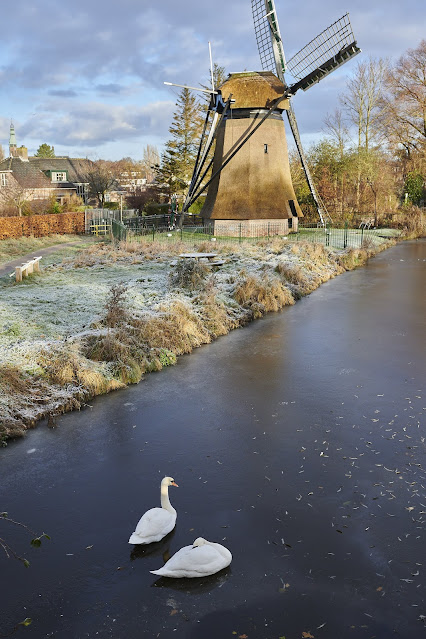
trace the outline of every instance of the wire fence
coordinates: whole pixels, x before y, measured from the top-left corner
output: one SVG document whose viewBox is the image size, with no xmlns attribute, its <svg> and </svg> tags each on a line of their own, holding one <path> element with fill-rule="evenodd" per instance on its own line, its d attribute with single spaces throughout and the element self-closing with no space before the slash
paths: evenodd
<svg viewBox="0 0 426 639">
<path fill-rule="evenodd" d="M 207 241 L 214 243 L 244 243 L 280 237 L 292 242 L 308 241 L 339 249 L 370 247 L 379 245 L 400 234 L 397 229 L 356 228 L 351 228 L 347 225 L 343 227 L 334 227 L 330 225 L 299 225 L 297 232 L 290 231 L 287 235 L 277 234 L 271 224 L 259 224 L 247 234 L 247 228 L 243 223 L 234 225 L 234 235 L 219 235 L 215 234 L 214 224 L 191 226 L 185 226 L 181 228 L 174 228 L 152 224 L 153 226 L 124 224 L 112 219 L 111 224 L 111 231 L 114 238 L 118 241 L 135 241 L 142 240 L 159 242 L 163 244 L 169 244 L 177 241 L 195 244 Z"/>
</svg>

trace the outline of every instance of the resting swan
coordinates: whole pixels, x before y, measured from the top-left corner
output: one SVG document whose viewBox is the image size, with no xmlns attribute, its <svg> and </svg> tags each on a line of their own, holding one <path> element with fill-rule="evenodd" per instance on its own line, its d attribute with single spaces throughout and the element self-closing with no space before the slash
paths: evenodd
<svg viewBox="0 0 426 639">
<path fill-rule="evenodd" d="M 168 491 L 169 486 L 178 486 L 172 477 L 164 477 L 161 483 L 161 508 L 153 508 L 144 513 L 138 523 L 134 532 L 129 539 L 129 543 L 134 544 L 148 544 L 159 541 L 169 533 L 175 527 L 177 515 L 176 511 L 172 506 L 169 500 Z"/>
<path fill-rule="evenodd" d="M 223 546 L 217 543 L 210 542 L 199 536 L 192 545 L 183 547 L 170 558 L 163 567 L 150 573 L 166 577 L 179 578 L 183 577 L 190 578 L 202 577 L 214 574 L 228 566 L 232 560 L 231 552 Z"/>
</svg>

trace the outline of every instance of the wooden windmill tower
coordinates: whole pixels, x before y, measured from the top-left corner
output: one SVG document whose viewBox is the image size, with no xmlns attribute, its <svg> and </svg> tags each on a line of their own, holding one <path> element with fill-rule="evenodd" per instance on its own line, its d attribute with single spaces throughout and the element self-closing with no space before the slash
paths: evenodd
<svg viewBox="0 0 426 639">
<path fill-rule="evenodd" d="M 251 0 L 256 36 L 263 72 L 232 73 L 220 88 L 212 85 L 210 105 L 207 114 L 193 174 L 183 208 L 183 214 L 197 198 L 208 189 L 205 203 L 201 212 L 204 222 L 214 222 L 215 233 L 223 235 L 259 235 L 259 229 L 268 227 L 268 233 L 285 234 L 290 226 L 296 228 L 298 219 L 302 214 L 295 196 L 290 174 L 286 140 L 282 112 L 286 112 L 305 173 L 321 222 L 325 223 L 328 215 L 315 188 L 302 148 L 296 120 L 290 99 L 300 89 L 307 90 L 359 52 L 347 13 L 310 42 L 286 63 L 283 46 L 273 0 Z M 287 84 L 284 73 L 288 70 L 295 79 L 295 83 Z M 210 158 L 209 152 L 216 139 L 214 158 Z M 206 184 L 204 179 L 212 166 L 212 175 Z"/>
</svg>

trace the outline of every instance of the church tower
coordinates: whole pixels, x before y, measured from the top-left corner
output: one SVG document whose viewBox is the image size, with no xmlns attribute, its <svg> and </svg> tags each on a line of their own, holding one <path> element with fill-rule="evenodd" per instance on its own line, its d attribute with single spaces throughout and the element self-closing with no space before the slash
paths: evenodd
<svg viewBox="0 0 426 639">
<path fill-rule="evenodd" d="M 10 126 L 9 147 L 9 157 L 18 157 L 24 161 L 28 161 L 28 150 L 26 146 L 17 147 L 16 139 L 15 130 L 13 123 L 12 122 Z"/>
<path fill-rule="evenodd" d="M 9 147 L 9 156 L 11 157 L 15 157 L 16 155 L 16 150 L 17 148 L 15 131 L 13 123 L 11 122 L 10 126 Z"/>
</svg>

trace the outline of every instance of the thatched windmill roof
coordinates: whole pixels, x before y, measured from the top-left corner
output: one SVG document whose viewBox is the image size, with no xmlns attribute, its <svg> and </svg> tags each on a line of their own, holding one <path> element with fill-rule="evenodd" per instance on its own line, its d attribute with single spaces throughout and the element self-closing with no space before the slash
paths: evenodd
<svg viewBox="0 0 426 639">
<path fill-rule="evenodd" d="M 265 72 L 253 72 L 231 73 L 227 79 L 219 88 L 225 100 L 231 94 L 234 101 L 231 105 L 231 109 L 252 108 L 270 108 L 273 102 L 281 95 L 283 95 L 285 87 L 282 83 L 272 72 L 267 71 Z M 287 99 L 283 99 L 277 106 L 278 109 L 288 109 L 289 104 Z"/>
</svg>

